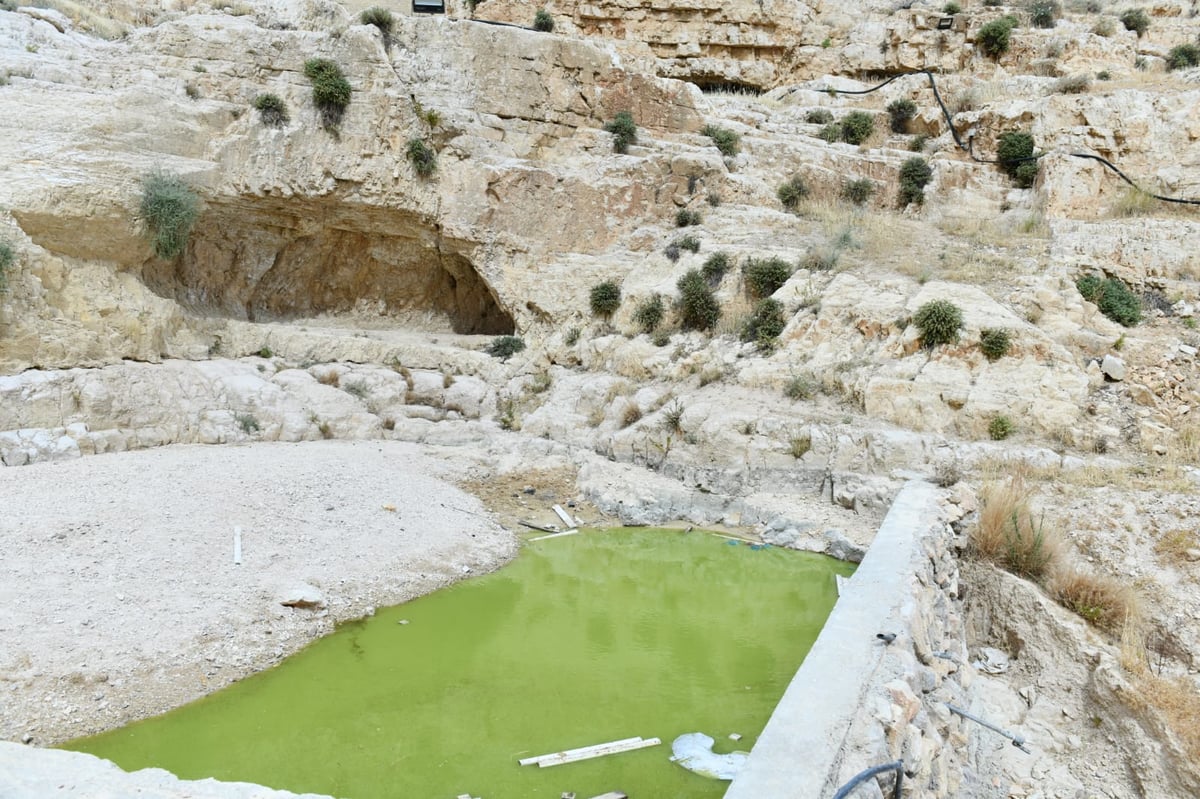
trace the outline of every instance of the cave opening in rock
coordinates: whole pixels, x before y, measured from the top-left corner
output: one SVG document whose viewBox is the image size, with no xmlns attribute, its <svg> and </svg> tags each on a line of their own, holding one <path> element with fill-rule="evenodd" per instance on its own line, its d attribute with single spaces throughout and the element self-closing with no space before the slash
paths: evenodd
<svg viewBox="0 0 1200 799">
<path fill-rule="evenodd" d="M 445 239 L 431 222 L 410 211 L 344 203 L 331 198 L 313 199 L 251 197 L 210 199 L 182 257 L 171 262 L 150 259 L 142 267 L 142 277 L 150 288 L 196 312 L 262 322 L 320 317 L 344 317 L 360 324 L 387 324 L 468 334 L 503 335 L 515 332 L 515 323 L 465 252 L 467 245 Z"/>
</svg>

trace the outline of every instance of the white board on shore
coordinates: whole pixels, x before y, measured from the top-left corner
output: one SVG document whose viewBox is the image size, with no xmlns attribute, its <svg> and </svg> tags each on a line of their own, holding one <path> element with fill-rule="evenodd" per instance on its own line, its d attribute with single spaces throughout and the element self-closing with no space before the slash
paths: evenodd
<svg viewBox="0 0 1200 799">
<path fill-rule="evenodd" d="M 233 531 L 233 556 L 235 565 L 240 565 L 242 562 L 242 530 L 240 526 L 234 526 Z"/>
<path fill-rule="evenodd" d="M 568 528 L 576 526 L 576 523 L 571 517 L 560 505 L 556 504 L 552 506 L 553 510 Z"/>
</svg>

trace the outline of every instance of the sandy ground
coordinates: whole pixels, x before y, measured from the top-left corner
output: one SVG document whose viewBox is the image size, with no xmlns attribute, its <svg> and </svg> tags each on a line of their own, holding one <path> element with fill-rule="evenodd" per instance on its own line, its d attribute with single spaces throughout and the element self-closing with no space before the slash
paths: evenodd
<svg viewBox="0 0 1200 799">
<path fill-rule="evenodd" d="M 375 606 L 398 603 L 470 574 L 493 569 L 516 554 L 515 538 L 489 518 L 478 500 L 439 478 L 447 467 L 416 445 L 382 441 L 328 442 L 215 447 L 178 446 L 0 471 L 0 739 L 49 744 L 164 711 L 268 666 L 332 629 L 337 621 L 361 616 Z M 323 594 L 326 608 L 302 609 L 279 604 L 290 588 L 311 585 Z M 234 565 L 233 526 L 243 529 L 243 561 Z"/>
</svg>

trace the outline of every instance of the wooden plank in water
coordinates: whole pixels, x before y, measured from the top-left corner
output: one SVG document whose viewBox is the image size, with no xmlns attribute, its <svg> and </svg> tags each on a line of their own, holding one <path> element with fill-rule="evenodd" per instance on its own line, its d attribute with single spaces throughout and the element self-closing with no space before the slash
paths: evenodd
<svg viewBox="0 0 1200 799">
<path fill-rule="evenodd" d="M 638 742 L 645 740 L 639 736 L 611 742 L 557 752 L 521 759 L 518 761 L 520 765 L 531 765 L 536 764 L 543 760 L 568 756 L 590 751 L 601 748 L 628 744 Z"/>
<path fill-rule="evenodd" d="M 564 536 L 573 535 L 579 532 L 577 529 L 571 529 L 561 532 L 549 534 L 528 539 L 531 542 L 545 540 Z"/>
<path fill-rule="evenodd" d="M 627 794 L 619 791 L 612 791 L 590 798 L 593 799 L 628 799 Z"/>
<path fill-rule="evenodd" d="M 538 764 L 539 768 L 545 768 L 634 750 L 662 744 L 659 738 L 651 738 L 649 739 L 619 744 L 599 745 L 595 747 L 590 747 L 591 751 L 580 752 L 575 754 L 564 754 L 552 758 L 539 760 Z"/>
</svg>

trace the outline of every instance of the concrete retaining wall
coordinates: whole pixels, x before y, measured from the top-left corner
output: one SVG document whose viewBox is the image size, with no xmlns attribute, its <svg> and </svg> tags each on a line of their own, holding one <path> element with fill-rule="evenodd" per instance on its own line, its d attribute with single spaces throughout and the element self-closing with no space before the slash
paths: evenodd
<svg viewBox="0 0 1200 799">
<path fill-rule="evenodd" d="M 902 758 L 905 765 L 904 797 L 956 797 L 964 776 L 963 756 L 967 739 L 961 720 L 946 709 L 947 702 L 965 706 L 964 690 L 970 678 L 965 642 L 958 591 L 958 567 L 949 545 L 953 534 L 937 488 L 915 480 L 900 491 L 859 568 L 844 589 L 832 613 L 754 747 L 747 765 L 725 794 L 725 799 L 827 799 L 855 774 L 867 768 Z M 855 797 L 881 796 L 877 787 L 866 786 Z M 889 645 L 877 638 L 878 632 L 897 636 Z"/>
</svg>

